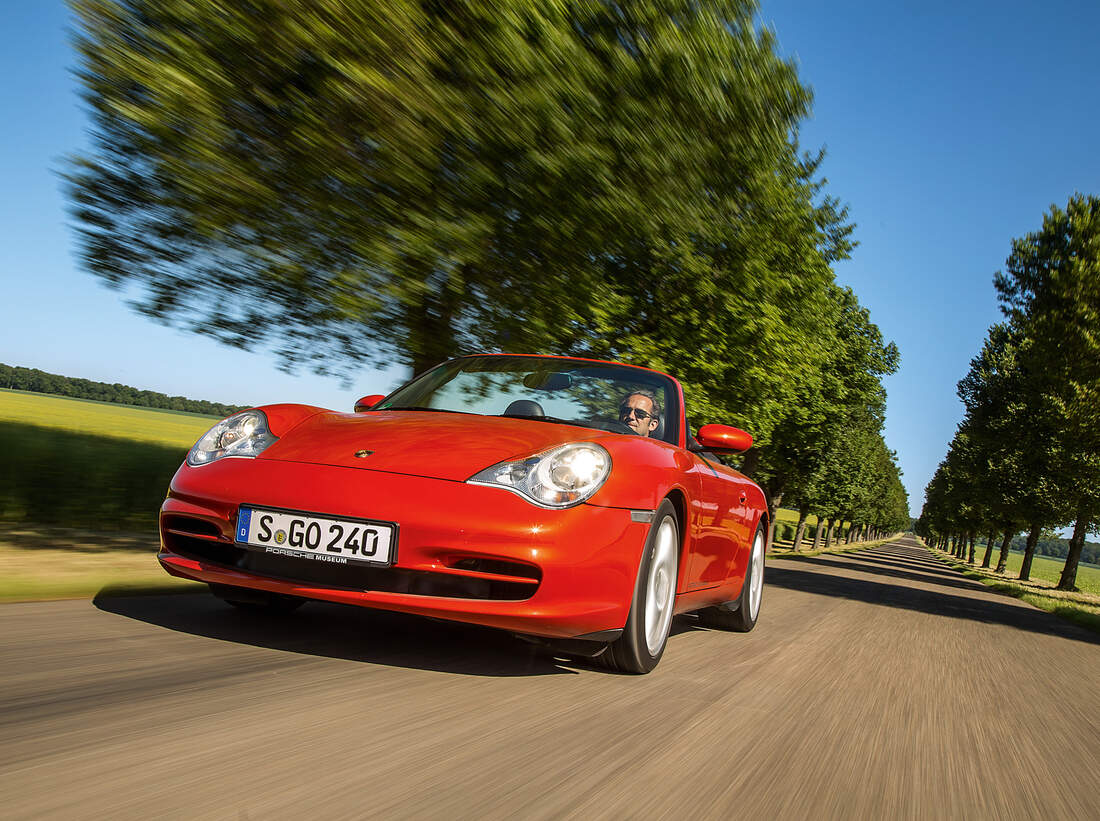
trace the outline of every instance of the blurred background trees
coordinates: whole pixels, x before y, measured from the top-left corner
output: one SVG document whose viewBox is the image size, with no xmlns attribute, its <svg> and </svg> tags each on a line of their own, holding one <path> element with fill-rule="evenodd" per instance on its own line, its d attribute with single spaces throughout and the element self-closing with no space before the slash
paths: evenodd
<svg viewBox="0 0 1100 821">
<path fill-rule="evenodd" d="M 743 466 L 766 485 L 770 500 L 823 510 L 863 531 L 901 528 L 909 520 L 896 464 L 882 440 L 883 376 L 896 371 L 898 356 L 850 291 L 835 286 L 831 265 L 851 252 L 853 225 L 818 173 L 824 155 L 800 149 L 797 125 L 809 112 L 811 93 L 756 19 L 756 3 L 737 0 L 552 1 L 274 0 L 71 0 L 78 19 L 79 74 L 92 122 L 93 148 L 69 167 L 68 184 L 86 268 L 134 297 L 135 308 L 150 317 L 245 348 L 270 349 L 283 365 L 348 376 L 363 366 L 399 362 L 415 373 L 452 356 L 476 350 L 557 353 L 623 360 L 670 371 L 684 382 L 693 423 L 724 421 L 751 430 L 759 446 Z"/>
</svg>

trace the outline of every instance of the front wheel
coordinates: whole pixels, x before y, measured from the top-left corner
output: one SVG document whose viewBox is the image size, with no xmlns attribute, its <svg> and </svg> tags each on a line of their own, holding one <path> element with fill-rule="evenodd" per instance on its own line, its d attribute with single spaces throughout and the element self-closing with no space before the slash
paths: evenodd
<svg viewBox="0 0 1100 821">
<path fill-rule="evenodd" d="M 705 625 L 738 632 L 748 632 L 754 628 L 758 618 L 762 597 L 764 569 L 765 537 L 762 525 L 757 528 L 753 541 L 748 567 L 740 596 L 736 600 L 704 609 L 699 612 L 700 621 Z"/>
<path fill-rule="evenodd" d="M 622 672 L 638 674 L 647 673 L 654 669 L 663 654 L 669 633 L 674 609 L 680 547 L 679 525 L 672 504 L 666 499 L 658 508 L 648 535 L 638 571 L 631 608 L 621 637 L 610 645 L 600 658 L 609 668 Z"/>
</svg>

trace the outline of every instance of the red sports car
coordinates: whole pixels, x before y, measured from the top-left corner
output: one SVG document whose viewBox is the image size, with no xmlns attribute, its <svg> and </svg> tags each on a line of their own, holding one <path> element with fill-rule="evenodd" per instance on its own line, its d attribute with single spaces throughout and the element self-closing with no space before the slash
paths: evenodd
<svg viewBox="0 0 1100 821">
<path fill-rule="evenodd" d="M 160 515 L 161 565 L 174 575 L 209 583 L 214 594 L 235 605 L 289 610 L 309 598 L 424 615 L 504 629 L 571 653 L 597 657 L 613 669 L 640 674 L 652 670 L 663 654 L 673 614 L 699 610 L 703 623 L 737 631 L 751 630 L 756 623 L 762 594 L 767 513 L 761 488 L 713 455 L 750 448 L 753 438 L 737 428 L 707 424 L 691 436 L 678 380 L 656 371 L 607 362 L 550 356 L 476 355 L 447 361 L 386 396 L 364 397 L 349 414 L 289 403 L 246 410 L 218 423 L 197 442 L 174 477 Z"/>
</svg>

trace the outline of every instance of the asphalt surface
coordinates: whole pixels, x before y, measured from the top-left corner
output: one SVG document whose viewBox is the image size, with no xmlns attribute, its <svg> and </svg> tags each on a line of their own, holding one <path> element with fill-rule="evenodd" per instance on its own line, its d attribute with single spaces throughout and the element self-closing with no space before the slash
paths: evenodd
<svg viewBox="0 0 1100 821">
<path fill-rule="evenodd" d="M 0 815 L 4 818 L 619 818 L 1100 818 L 1100 637 L 966 580 L 909 539 L 859 553 L 769 561 L 761 620 L 752 634 L 731 634 L 702 628 L 690 617 L 677 617 L 664 660 L 649 676 L 623 676 L 543 654 L 503 633 L 354 608 L 311 604 L 288 616 L 264 617 L 236 611 L 205 594 L 0 605 Z"/>
</svg>

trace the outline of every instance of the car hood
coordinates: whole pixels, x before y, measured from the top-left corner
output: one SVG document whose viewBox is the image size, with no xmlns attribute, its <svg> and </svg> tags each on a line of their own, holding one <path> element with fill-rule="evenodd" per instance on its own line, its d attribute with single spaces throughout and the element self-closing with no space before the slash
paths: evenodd
<svg viewBox="0 0 1100 821">
<path fill-rule="evenodd" d="M 566 442 L 591 440 L 618 436 L 602 431 L 569 425 L 512 418 L 455 413 L 422 411 L 378 411 L 356 414 L 327 412 L 314 415 L 295 427 L 260 454 L 260 459 L 312 463 L 391 472 L 458 481 L 464 481 L 481 470 L 502 461 L 529 456 Z"/>
</svg>

